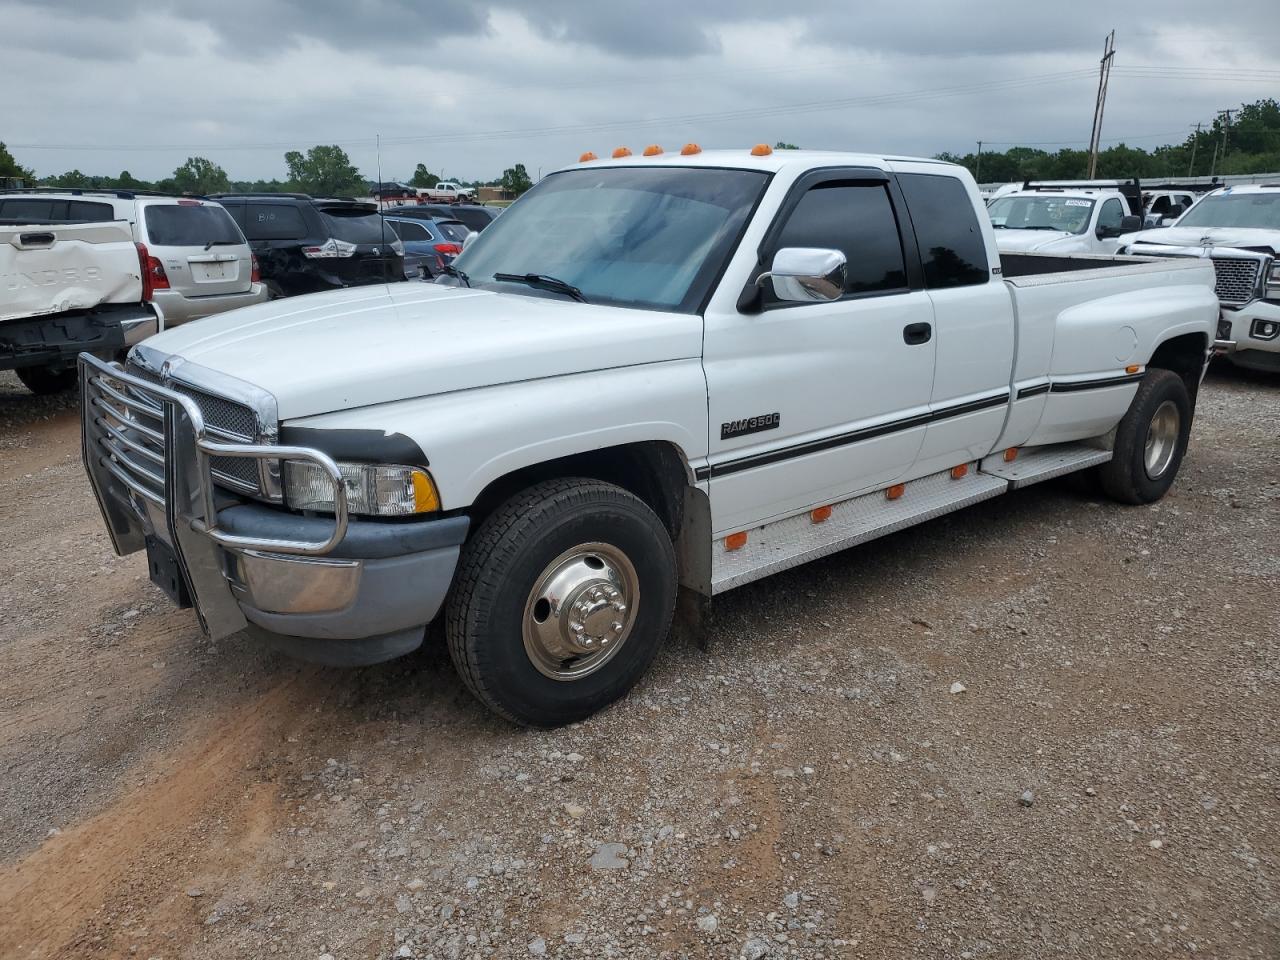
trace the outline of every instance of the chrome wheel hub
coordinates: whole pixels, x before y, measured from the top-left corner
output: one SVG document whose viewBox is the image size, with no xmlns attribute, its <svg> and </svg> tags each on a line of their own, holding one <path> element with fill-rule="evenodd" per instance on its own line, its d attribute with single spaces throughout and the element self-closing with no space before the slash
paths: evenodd
<svg viewBox="0 0 1280 960">
<path fill-rule="evenodd" d="M 1180 413 L 1177 406 L 1174 402 L 1166 400 L 1156 410 L 1149 425 L 1145 444 L 1144 465 L 1147 476 L 1154 481 L 1163 475 L 1170 465 L 1177 447 L 1180 431 Z"/>
<path fill-rule="evenodd" d="M 535 581 L 525 605 L 522 627 L 524 646 L 533 665 L 546 676 L 559 680 L 576 680 L 598 670 L 618 653 L 631 632 L 639 599 L 639 585 L 634 566 L 622 551 L 606 543 L 586 543 L 568 550 L 550 562 Z"/>
</svg>

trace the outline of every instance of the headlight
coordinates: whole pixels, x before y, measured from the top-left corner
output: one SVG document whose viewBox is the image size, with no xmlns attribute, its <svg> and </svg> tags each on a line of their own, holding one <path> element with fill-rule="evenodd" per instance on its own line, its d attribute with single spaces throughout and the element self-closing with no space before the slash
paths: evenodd
<svg viewBox="0 0 1280 960">
<path fill-rule="evenodd" d="M 1265 295 L 1267 299 L 1280 299 L 1280 260 L 1273 260 L 1270 268 L 1267 274 Z"/>
<path fill-rule="evenodd" d="M 409 466 L 338 462 L 338 468 L 343 480 L 349 511 L 354 514 L 378 516 L 403 516 L 437 511 L 440 507 L 439 497 L 430 475 L 423 469 Z M 330 512 L 334 510 L 332 482 L 325 471 L 310 461 L 284 461 L 284 492 L 286 501 L 292 509 Z"/>
</svg>

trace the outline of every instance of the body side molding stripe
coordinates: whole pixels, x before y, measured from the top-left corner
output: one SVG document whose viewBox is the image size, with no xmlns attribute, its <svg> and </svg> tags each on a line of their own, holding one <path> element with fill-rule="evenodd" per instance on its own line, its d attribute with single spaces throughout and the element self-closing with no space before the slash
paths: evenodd
<svg viewBox="0 0 1280 960">
<path fill-rule="evenodd" d="M 707 476 L 717 477 L 851 444 L 928 424 L 937 421 L 1007 404 L 1011 395 L 1006 391 L 997 395 L 963 403 L 907 418 L 847 433 L 819 439 L 789 447 L 766 451 L 736 460 L 713 465 L 707 468 Z"/>
<path fill-rule="evenodd" d="M 1136 383 L 1143 379 L 1145 373 L 1141 372 L 1135 374 L 1109 377 L 1095 380 L 1081 381 L 1054 381 L 1051 385 L 1051 392 L 1060 393 L 1108 387 Z"/>
</svg>

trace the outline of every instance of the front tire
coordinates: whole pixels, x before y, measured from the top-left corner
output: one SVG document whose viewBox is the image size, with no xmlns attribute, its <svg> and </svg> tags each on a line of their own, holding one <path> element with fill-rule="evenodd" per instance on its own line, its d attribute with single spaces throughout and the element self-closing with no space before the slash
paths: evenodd
<svg viewBox="0 0 1280 960">
<path fill-rule="evenodd" d="M 15 371 L 20 381 L 35 394 L 46 395 L 63 392 L 71 389 L 76 385 L 78 374 L 77 367 L 73 366 L 60 368 L 45 366 L 20 368 Z"/>
<path fill-rule="evenodd" d="M 471 693 L 496 712 L 517 723 L 548 728 L 580 720 L 625 695 L 645 672 L 670 628 L 676 593 L 676 565 L 671 539 L 658 517 L 638 498 L 615 485 L 588 479 L 572 478 L 543 482 L 517 495 L 496 509 L 464 547 L 446 609 L 446 630 L 451 657 Z"/>
<path fill-rule="evenodd" d="M 1127 413 L 1118 426 L 1112 460 L 1100 467 L 1098 475 L 1104 492 L 1113 499 L 1126 504 L 1149 504 L 1162 498 L 1173 483 L 1187 448 L 1192 420 L 1192 408 L 1185 382 L 1175 372 L 1151 367 L 1143 379 Z"/>
</svg>

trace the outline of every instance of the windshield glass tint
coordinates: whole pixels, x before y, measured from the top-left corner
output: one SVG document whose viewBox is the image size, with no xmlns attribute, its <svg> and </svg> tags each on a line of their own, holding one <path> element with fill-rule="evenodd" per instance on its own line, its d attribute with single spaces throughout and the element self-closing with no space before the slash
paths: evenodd
<svg viewBox="0 0 1280 960">
<path fill-rule="evenodd" d="M 1272 193 L 1250 193 L 1232 194 L 1207 197 L 1189 211 L 1177 222 L 1177 226 L 1200 227 L 1235 227 L 1280 230 L 1280 192 Z"/>
<path fill-rule="evenodd" d="M 1082 198 L 1064 198 L 1060 196 L 1038 196 L 1034 197 L 1006 197 L 994 201 L 988 209 L 993 225 L 1010 229 L 1039 229 L 1066 232 L 1075 234 L 1084 232 L 1088 225 L 1094 201 Z"/>
<path fill-rule="evenodd" d="M 230 215 L 222 206 L 214 204 L 188 205 L 177 204 L 173 205 L 148 205 L 144 212 L 148 240 L 154 246 L 204 246 L 214 244 L 239 244 L 245 242 L 239 229 Z"/>
<path fill-rule="evenodd" d="M 348 242 L 360 244 L 370 244 L 389 243 L 396 239 L 395 234 L 388 223 L 385 228 L 382 216 L 364 210 L 354 211 L 331 210 L 322 210 L 322 217 L 331 237 Z"/>
<path fill-rule="evenodd" d="M 657 167 L 651 168 L 609 167 L 574 170 L 548 176 L 478 236 L 456 262 L 475 285 L 491 281 L 495 272 L 548 274 L 577 287 L 589 301 L 694 312 L 725 261 L 768 178 L 763 172 L 698 168 Z M 524 287 L 503 287 L 515 293 L 538 295 Z"/>
</svg>

